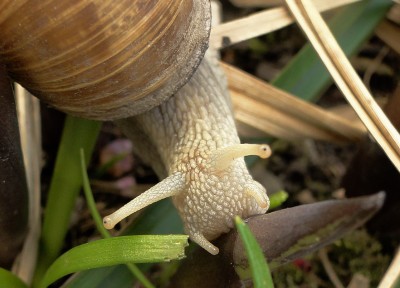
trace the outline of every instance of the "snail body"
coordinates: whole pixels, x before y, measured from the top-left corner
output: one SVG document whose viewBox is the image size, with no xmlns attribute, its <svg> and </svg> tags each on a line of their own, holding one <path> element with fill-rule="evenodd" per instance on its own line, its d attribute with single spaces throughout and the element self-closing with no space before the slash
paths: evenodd
<svg viewBox="0 0 400 288">
<path fill-rule="evenodd" d="M 270 154 L 269 146 L 265 145 L 241 144 L 237 134 L 227 91 L 213 66 L 205 57 L 190 81 L 173 96 L 159 106 L 140 115 L 117 121 L 124 133 L 132 139 L 140 153 L 155 169 L 160 177 L 168 176 L 161 182 L 104 219 L 105 226 L 110 229 L 118 222 L 127 216 L 156 201 L 172 196 L 173 201 L 184 223 L 185 232 L 197 243 L 212 254 L 218 254 L 218 248 L 209 242 L 233 227 L 233 220 L 236 215 L 246 218 L 252 215 L 265 213 L 270 205 L 265 189 L 250 176 L 243 159 L 244 155 L 258 155 L 266 159 Z"/>
<path fill-rule="evenodd" d="M 235 214 L 245 218 L 252 215 L 265 213 L 270 204 L 264 188 L 252 179 L 244 163 L 243 156 L 252 154 L 267 158 L 270 153 L 268 145 L 240 144 L 232 114 L 229 96 L 220 71 L 206 58 L 202 59 L 207 48 L 210 28 L 210 4 L 208 0 L 135 0 L 107 1 L 101 0 L 59 1 L 10 0 L 1 2 L 0 17 L 0 60 L 5 66 L 9 75 L 36 96 L 50 105 L 72 115 L 99 120 L 114 120 L 133 141 L 143 157 L 155 170 L 160 177 L 165 179 L 112 214 L 104 218 L 104 225 L 109 229 L 125 217 L 163 198 L 171 197 L 183 220 L 185 230 L 193 240 L 212 254 L 218 254 L 218 248 L 208 242 L 231 229 Z"/>
</svg>

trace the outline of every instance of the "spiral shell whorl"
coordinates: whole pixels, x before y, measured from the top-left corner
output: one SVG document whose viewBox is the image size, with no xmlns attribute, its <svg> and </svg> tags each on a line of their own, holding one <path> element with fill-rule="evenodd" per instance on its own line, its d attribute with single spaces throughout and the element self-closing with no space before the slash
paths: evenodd
<svg viewBox="0 0 400 288">
<path fill-rule="evenodd" d="M 163 0 L 137 0 L 109 1 L 97 0 L 29 1 L 6 1 L 0 11 L 0 59 L 6 66 L 11 77 L 48 104 L 73 115 L 100 120 L 109 120 L 123 118 L 141 113 L 159 104 L 174 93 L 187 82 L 200 62 L 208 45 L 210 20 L 209 3 L 204 0 Z"/>
</svg>

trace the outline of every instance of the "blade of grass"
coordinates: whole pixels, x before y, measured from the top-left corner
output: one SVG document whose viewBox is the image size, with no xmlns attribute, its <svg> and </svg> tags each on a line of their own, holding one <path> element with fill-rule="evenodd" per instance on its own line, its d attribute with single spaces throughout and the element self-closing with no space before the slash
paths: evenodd
<svg viewBox="0 0 400 288">
<path fill-rule="evenodd" d="M 253 283 L 255 288 L 270 288 L 274 287 L 272 279 L 269 268 L 264 257 L 264 255 L 259 245 L 250 230 L 240 217 L 236 215 L 235 220 L 236 226 L 245 248 L 249 263 L 252 274 Z"/>
<path fill-rule="evenodd" d="M 64 288 L 68 287 L 69 288 L 111 288 L 115 287 L 122 288 L 132 288 L 132 284 L 135 280 L 130 270 L 124 265 L 113 266 L 100 268 L 91 269 L 76 273 L 71 277 L 60 287 Z M 144 264 L 138 264 L 142 266 L 146 264 Z"/>
<path fill-rule="evenodd" d="M 103 238 L 111 238 L 111 236 L 107 229 L 105 229 L 104 225 L 103 225 L 101 216 L 100 215 L 97 210 L 95 202 L 92 191 L 90 187 L 89 179 L 87 173 L 86 169 L 87 165 L 85 162 L 85 156 L 84 149 L 80 148 L 80 165 L 83 184 L 83 189 L 87 204 L 95 224 L 96 228 Z"/>
<path fill-rule="evenodd" d="M 283 6 L 252 14 L 253 15 L 219 25 L 212 28 L 210 39 L 210 46 L 216 49 L 224 48 L 237 43 L 280 29 L 294 22 L 293 18 Z M 318 9 L 321 11 L 325 11 L 360 0 L 347 0 L 335 1 L 315 0 L 316 4 L 318 4 Z"/>
<path fill-rule="evenodd" d="M 138 217 L 130 227 L 124 231 L 124 235 L 143 234 L 172 234 L 183 233 L 182 224 L 181 220 L 176 210 L 173 206 L 170 199 L 165 199 L 150 206 L 141 214 Z M 95 283 L 100 279 L 102 279 L 101 283 L 107 283 L 107 279 L 118 277 L 121 273 L 126 276 L 126 281 L 128 281 L 128 287 L 131 287 L 132 280 L 133 276 L 126 275 L 123 271 L 127 270 L 123 264 L 118 266 L 81 272 L 74 275 L 69 283 L 68 283 L 62 287 L 75 288 L 83 287 L 81 283 L 85 283 L 85 288 L 98 288 L 98 286 L 91 283 Z M 144 271 L 150 267 L 145 264 L 140 264 L 141 270 Z M 114 286 L 108 286 L 104 284 L 104 288 Z"/>
<path fill-rule="evenodd" d="M 80 148 L 80 154 L 81 170 L 83 182 L 83 188 L 87 204 L 97 229 L 104 238 L 110 238 L 112 237 L 108 231 L 103 225 L 101 217 L 96 208 L 96 206 L 92 191 L 90 187 L 88 175 L 87 175 L 84 150 Z M 152 288 L 154 287 L 151 282 L 147 279 L 137 266 L 131 263 L 125 264 L 135 277 L 141 282 L 144 287 L 148 288 Z"/>
<path fill-rule="evenodd" d="M 328 22 L 331 29 L 337 40 L 345 53 L 349 56 L 353 55 L 373 32 L 390 7 L 392 2 L 389 0 L 370 0 L 368 1 L 362 1 L 345 7 Z M 301 98 L 308 101 L 315 100 L 332 82 L 332 78 L 309 43 L 297 54 L 271 84 Z"/>
<path fill-rule="evenodd" d="M 71 249 L 59 257 L 50 267 L 47 271 L 41 283 L 41 287 L 46 287 L 57 279 L 74 272 L 90 269 L 120 264 L 135 263 L 148 263 L 168 261 L 176 259 L 181 259 L 185 256 L 184 249 L 187 245 L 188 236 L 184 235 L 138 235 L 136 236 L 124 236 L 98 240 L 75 247 Z"/>
<path fill-rule="evenodd" d="M 339 88 L 352 106 L 368 130 L 385 152 L 389 158 L 400 172 L 400 135 L 364 85 L 331 33 L 328 27 L 310 0 L 286 0 L 287 5 L 292 13 L 323 61 Z"/>
<path fill-rule="evenodd" d="M 92 153 L 101 126 L 100 122 L 93 121 L 67 116 L 62 136 L 54 170 L 48 194 L 48 198 L 45 210 L 43 227 L 41 236 L 39 257 L 33 283 L 33 287 L 37 287 L 47 268 L 58 255 L 63 245 L 65 236 L 68 228 L 71 212 L 74 206 L 76 198 L 82 186 L 82 179 L 79 167 L 79 149 L 84 148 L 87 153 L 87 163 Z"/>
<path fill-rule="evenodd" d="M 63 288 L 69 287 L 83 288 L 81 287 L 90 288 L 104 288 L 109 287 L 128 288 L 132 288 L 135 280 L 133 276 L 131 271 L 124 265 L 117 265 L 115 266 L 106 267 L 100 268 L 90 269 L 82 272 L 76 273 L 71 277 L 61 286 Z M 74 277 L 78 275 L 85 275 L 85 277 Z"/>
<path fill-rule="evenodd" d="M 12 288 L 28 288 L 28 286 L 19 278 L 15 275 L 9 271 L 2 268 L 0 268 L 0 282 L 3 287 Z"/>
<path fill-rule="evenodd" d="M 287 192 L 282 190 L 283 191 L 280 191 L 276 192 L 269 196 L 270 204 L 270 205 L 269 209 L 273 209 L 278 207 L 282 205 L 288 198 L 288 196 L 289 196 Z"/>
<path fill-rule="evenodd" d="M 125 158 L 130 153 L 120 153 L 111 158 L 111 159 L 98 168 L 95 172 L 94 176 L 95 178 L 99 178 L 101 177 L 114 165 Z"/>
</svg>

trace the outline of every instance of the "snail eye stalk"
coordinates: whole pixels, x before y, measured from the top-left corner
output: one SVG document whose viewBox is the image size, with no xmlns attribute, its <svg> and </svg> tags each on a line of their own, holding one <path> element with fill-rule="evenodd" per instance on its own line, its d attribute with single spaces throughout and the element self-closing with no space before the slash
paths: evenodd
<svg viewBox="0 0 400 288">
<path fill-rule="evenodd" d="M 163 199 L 169 197 L 176 195 L 185 189 L 185 179 L 181 173 L 177 173 L 168 177 L 142 194 L 135 198 L 113 213 L 103 218 L 103 224 L 106 229 L 112 229 L 120 221 L 143 208 Z"/>
<path fill-rule="evenodd" d="M 232 163 L 235 159 L 246 156 L 255 155 L 265 159 L 271 156 L 271 150 L 268 144 L 239 144 L 233 145 L 215 150 L 210 156 L 210 169 L 216 172 L 214 173 L 219 173 L 227 169 Z"/>
</svg>

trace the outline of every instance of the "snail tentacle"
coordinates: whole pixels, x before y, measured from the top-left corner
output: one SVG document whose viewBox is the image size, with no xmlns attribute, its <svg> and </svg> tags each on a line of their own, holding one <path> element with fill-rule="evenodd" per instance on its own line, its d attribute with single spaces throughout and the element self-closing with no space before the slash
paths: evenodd
<svg viewBox="0 0 400 288">
<path fill-rule="evenodd" d="M 253 198 L 261 209 L 268 209 L 270 204 L 269 198 L 268 198 L 262 185 L 257 182 L 255 182 L 247 184 L 244 190 L 246 194 L 247 195 Z"/>
<path fill-rule="evenodd" d="M 217 255 L 219 252 L 219 248 L 218 248 L 205 238 L 203 234 L 199 233 L 195 233 L 195 234 L 190 235 L 191 239 L 208 252 L 213 255 Z"/>
<path fill-rule="evenodd" d="M 215 169 L 216 173 L 222 172 L 228 168 L 232 163 L 236 159 L 241 157 L 253 155 L 258 156 L 262 158 L 268 158 L 271 154 L 271 150 L 268 144 L 237 144 L 226 147 L 217 149 L 218 150 L 213 151 L 210 157 L 210 169 Z"/>
<path fill-rule="evenodd" d="M 115 225 L 123 219 L 145 207 L 162 199 L 176 195 L 185 190 L 185 181 L 184 176 L 180 173 L 175 173 L 157 184 L 151 188 L 129 202 L 119 209 L 113 213 L 103 218 L 103 223 L 104 227 L 108 229 L 112 229 Z"/>
</svg>

